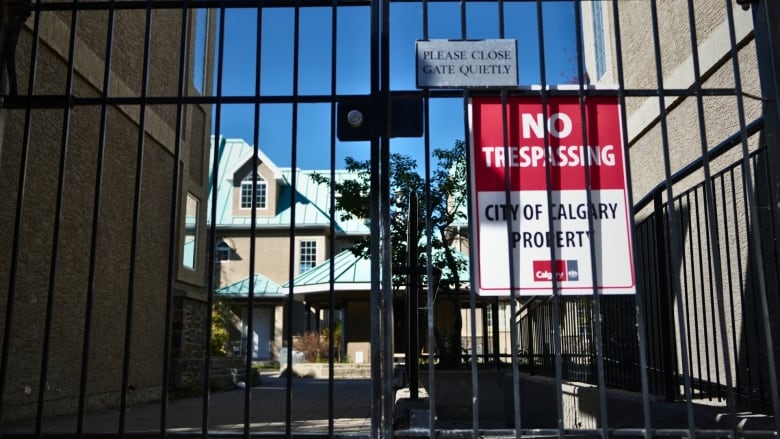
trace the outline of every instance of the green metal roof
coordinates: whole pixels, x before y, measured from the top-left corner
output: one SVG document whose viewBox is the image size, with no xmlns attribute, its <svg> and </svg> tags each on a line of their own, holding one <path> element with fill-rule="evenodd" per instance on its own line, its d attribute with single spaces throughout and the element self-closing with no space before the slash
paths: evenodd
<svg viewBox="0 0 780 439">
<path fill-rule="evenodd" d="M 344 250 L 332 258 L 334 286 L 334 291 L 371 291 L 371 263 L 370 259 L 357 256 L 350 250 Z M 288 289 L 293 285 L 295 293 L 326 292 L 330 290 L 330 273 L 331 261 L 330 259 L 295 277 L 293 281 L 285 283 L 282 287 Z"/>
<path fill-rule="evenodd" d="M 333 269 L 334 291 L 371 291 L 371 259 L 357 256 L 350 250 L 345 250 L 333 257 Z M 295 277 L 293 281 L 283 284 L 281 288 L 290 289 L 292 285 L 294 293 L 307 293 L 328 292 L 330 288 L 330 260 L 327 260 L 313 268 Z M 454 257 L 464 262 L 459 273 L 461 284 L 468 284 L 469 280 L 468 258 L 460 252 L 454 251 Z M 437 258 L 437 253 L 442 253 L 434 249 L 434 258 Z M 445 273 L 450 270 L 444 268 Z"/>
<path fill-rule="evenodd" d="M 254 293 L 255 297 L 266 297 L 270 296 L 287 297 L 287 290 L 259 273 L 254 275 Z M 250 276 L 244 279 L 216 290 L 214 295 L 235 298 L 240 297 L 249 297 L 250 289 Z"/>
<path fill-rule="evenodd" d="M 289 227 L 294 211 L 296 227 L 329 227 L 331 219 L 329 214 L 330 198 L 330 187 L 326 184 L 318 184 L 313 178 L 314 173 L 327 177 L 331 176 L 330 171 L 294 170 L 290 168 L 278 168 L 262 151 L 258 151 L 258 160 L 272 170 L 276 179 L 275 183 L 279 189 L 275 214 L 271 216 L 258 216 L 256 220 L 257 228 Z M 215 147 L 219 155 L 216 213 L 215 221 L 218 227 L 238 227 L 243 228 L 251 226 L 251 216 L 234 216 L 232 208 L 233 202 L 234 173 L 251 159 L 254 153 L 254 147 L 241 139 L 228 139 L 220 137 L 217 142 L 212 136 L 210 163 L 213 163 Z M 369 229 L 363 220 L 341 220 L 339 215 L 335 215 L 335 226 L 338 233 L 364 235 L 369 233 Z M 334 177 L 339 182 L 353 177 L 353 174 L 343 170 L 337 170 Z M 209 190 L 209 213 L 212 200 L 212 191 Z M 295 188 L 291 187 L 295 173 Z M 293 190 L 295 190 L 295 202 L 293 207 Z"/>
</svg>

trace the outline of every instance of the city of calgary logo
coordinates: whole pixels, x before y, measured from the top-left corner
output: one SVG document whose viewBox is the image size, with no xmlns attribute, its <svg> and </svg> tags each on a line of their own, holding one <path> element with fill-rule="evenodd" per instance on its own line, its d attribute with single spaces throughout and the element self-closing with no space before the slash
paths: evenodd
<svg viewBox="0 0 780 439">
<path fill-rule="evenodd" d="M 554 261 L 555 265 L 555 271 L 553 268 L 553 261 L 547 260 L 534 260 L 533 265 L 534 281 L 544 282 L 553 280 L 553 271 L 558 281 L 578 281 L 579 277 L 578 264 L 577 260 L 558 260 Z"/>
</svg>

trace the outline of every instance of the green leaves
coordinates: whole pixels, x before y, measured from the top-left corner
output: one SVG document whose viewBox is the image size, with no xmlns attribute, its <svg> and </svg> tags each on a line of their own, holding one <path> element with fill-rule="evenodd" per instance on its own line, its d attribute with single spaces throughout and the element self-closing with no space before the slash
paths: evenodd
<svg viewBox="0 0 780 439">
<path fill-rule="evenodd" d="M 391 236 L 394 266 L 407 266 L 407 232 L 409 221 L 417 221 L 419 233 L 412 245 L 418 245 L 420 257 L 418 264 L 425 265 L 425 236 L 428 219 L 432 230 L 431 245 L 439 254 L 433 258 L 433 265 L 445 270 L 440 287 L 457 289 L 459 282 L 458 272 L 463 269 L 463 257 L 454 255 L 453 245 L 459 240 L 466 239 L 460 234 L 467 218 L 467 173 L 464 141 L 457 140 L 451 148 L 435 149 L 432 153 L 433 163 L 431 167 L 430 186 L 426 188 L 426 179 L 418 170 L 418 164 L 409 156 L 393 153 L 390 157 L 391 215 Z M 345 169 L 353 174 L 353 178 L 337 182 L 333 186 L 336 193 L 336 209 L 341 220 L 370 220 L 370 160 L 360 161 L 348 156 L 345 160 Z M 409 194 L 417 192 L 419 201 L 418 218 L 408 218 Z M 366 238 L 355 243 L 354 253 L 367 256 L 370 241 Z M 315 176 L 315 181 L 321 184 L 330 184 L 329 177 Z"/>
</svg>

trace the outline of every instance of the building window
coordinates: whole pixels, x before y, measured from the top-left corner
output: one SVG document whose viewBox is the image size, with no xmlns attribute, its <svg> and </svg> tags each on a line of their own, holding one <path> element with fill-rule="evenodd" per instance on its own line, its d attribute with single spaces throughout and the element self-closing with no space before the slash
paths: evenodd
<svg viewBox="0 0 780 439">
<path fill-rule="evenodd" d="M 316 241 L 300 241 L 300 255 L 299 272 L 303 273 L 315 267 L 316 263 L 316 258 L 317 254 L 316 247 Z"/>
<path fill-rule="evenodd" d="M 240 209 L 252 209 L 252 189 L 253 177 L 251 173 L 241 182 L 241 188 Z M 266 209 L 267 182 L 259 174 L 257 177 L 256 192 L 256 207 L 259 209 Z"/>
<path fill-rule="evenodd" d="M 594 34 L 594 41 L 595 51 L 597 80 L 601 78 L 606 72 L 606 57 L 604 33 L 604 27 L 602 7 L 601 1 L 593 1 L 592 6 Z"/>
<path fill-rule="evenodd" d="M 204 90 L 206 75 L 205 66 L 206 68 L 206 53 L 208 42 L 208 11 L 205 9 L 198 9 L 195 13 L 195 23 L 194 52 L 193 56 L 194 64 L 194 68 L 192 77 L 194 86 L 199 93 L 203 94 Z"/>
<path fill-rule="evenodd" d="M 217 262 L 228 261 L 231 259 L 231 255 L 232 251 L 231 247 L 226 243 L 224 241 L 220 241 L 216 247 L 215 258 Z"/>
<path fill-rule="evenodd" d="M 196 241 L 198 228 L 199 202 L 193 195 L 188 193 L 186 198 L 185 215 L 185 223 L 184 240 L 182 252 L 182 262 L 183 266 L 189 269 L 195 269 L 196 265 L 197 245 Z"/>
</svg>

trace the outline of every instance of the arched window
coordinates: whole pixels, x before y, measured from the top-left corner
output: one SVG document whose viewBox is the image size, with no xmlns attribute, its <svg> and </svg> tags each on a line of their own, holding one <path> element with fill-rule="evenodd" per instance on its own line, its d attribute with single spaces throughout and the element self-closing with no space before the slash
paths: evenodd
<svg viewBox="0 0 780 439">
<path fill-rule="evenodd" d="M 250 174 L 243 179 L 241 185 L 240 208 L 243 209 L 252 209 L 252 188 L 253 178 L 252 174 Z M 267 184 L 265 180 L 262 176 L 258 175 L 257 177 L 256 194 L 256 207 L 259 209 L 265 209 L 266 207 Z"/>
<path fill-rule="evenodd" d="M 231 259 L 231 255 L 233 251 L 231 247 L 224 241 L 219 241 L 216 246 L 215 258 L 217 262 L 225 261 L 229 261 Z"/>
</svg>

